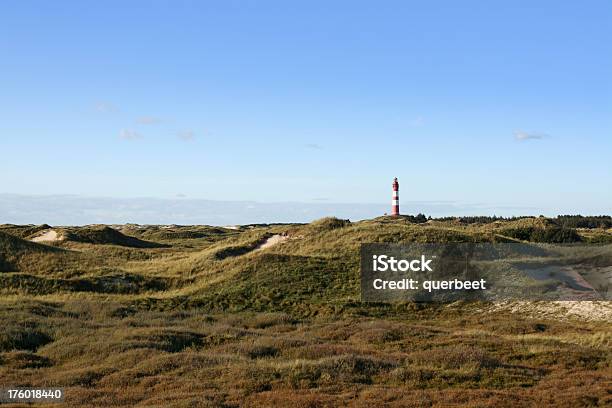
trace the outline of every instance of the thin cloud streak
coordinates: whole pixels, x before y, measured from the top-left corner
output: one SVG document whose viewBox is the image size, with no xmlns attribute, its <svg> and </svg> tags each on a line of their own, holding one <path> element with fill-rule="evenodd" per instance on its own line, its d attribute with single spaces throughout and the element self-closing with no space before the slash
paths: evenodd
<svg viewBox="0 0 612 408">
<path fill-rule="evenodd" d="M 95 107 L 96 111 L 97 111 L 101 113 L 114 113 L 119 111 L 118 107 L 115 105 L 111 103 L 107 102 L 97 102 Z"/>
<path fill-rule="evenodd" d="M 163 122 L 164 121 L 160 118 L 151 116 L 144 116 L 137 118 L 136 122 L 139 124 L 146 125 L 150 125 L 159 124 Z"/>
<path fill-rule="evenodd" d="M 123 140 L 134 140 L 141 139 L 143 136 L 139 133 L 133 130 L 127 129 L 122 129 L 119 134 L 119 138 Z"/>
<path fill-rule="evenodd" d="M 194 141 L 195 139 L 195 133 L 191 130 L 185 130 L 177 133 L 177 137 L 181 140 L 187 142 Z"/>
<path fill-rule="evenodd" d="M 313 143 L 309 143 L 304 146 L 305 148 L 313 150 L 321 150 L 324 148 L 321 145 Z"/>
<path fill-rule="evenodd" d="M 520 141 L 537 140 L 541 140 L 549 136 L 539 133 L 527 132 L 523 131 L 519 131 L 515 133 L 515 140 Z"/>
</svg>

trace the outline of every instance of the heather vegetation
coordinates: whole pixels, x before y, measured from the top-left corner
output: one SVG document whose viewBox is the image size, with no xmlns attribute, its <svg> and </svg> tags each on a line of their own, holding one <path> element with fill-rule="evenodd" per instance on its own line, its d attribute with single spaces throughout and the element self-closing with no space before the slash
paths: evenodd
<svg viewBox="0 0 612 408">
<path fill-rule="evenodd" d="M 610 242 L 612 232 L 604 217 L 487 219 L 431 219 L 420 217 L 385 217 L 359 222 L 327 218 L 303 225 L 251 225 L 234 229 L 203 226 L 94 226 L 90 227 L 0 226 L 0 314 L 4 326 L 0 336 L 0 384 L 31 387 L 56 386 L 66 389 L 66 406 L 200 406 L 223 407 L 254 406 L 319 407 L 344 405 L 361 406 L 546 406 L 585 407 L 610 405 L 612 331 L 608 315 L 585 319 L 564 315 L 529 313 L 529 309 L 496 308 L 480 303 L 427 304 L 423 303 L 362 304 L 359 295 L 359 245 L 368 242 Z M 29 240 L 51 229 L 58 233 L 55 241 L 34 243 Z M 275 237 L 283 237 L 270 246 L 264 244 Z"/>
</svg>

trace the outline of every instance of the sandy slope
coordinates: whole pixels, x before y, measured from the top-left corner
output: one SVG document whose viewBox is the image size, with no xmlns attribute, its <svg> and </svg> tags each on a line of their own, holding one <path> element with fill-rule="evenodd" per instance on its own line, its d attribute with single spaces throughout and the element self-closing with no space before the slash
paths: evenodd
<svg viewBox="0 0 612 408">
<path fill-rule="evenodd" d="M 44 233 L 31 239 L 32 242 L 50 242 L 57 241 L 61 239 L 57 231 L 53 230 L 46 230 Z"/>
<path fill-rule="evenodd" d="M 612 323 L 612 301 L 602 301 L 517 301 L 501 302 L 493 304 L 487 311 L 492 313 L 500 311 L 510 311 L 510 312 L 533 317 L 556 319 L 576 319 L 588 321 L 606 321 Z"/>
<path fill-rule="evenodd" d="M 257 251 L 266 249 L 283 242 L 290 238 L 286 235 L 276 234 L 267 239 L 265 242 L 258 246 L 255 250 Z"/>
</svg>

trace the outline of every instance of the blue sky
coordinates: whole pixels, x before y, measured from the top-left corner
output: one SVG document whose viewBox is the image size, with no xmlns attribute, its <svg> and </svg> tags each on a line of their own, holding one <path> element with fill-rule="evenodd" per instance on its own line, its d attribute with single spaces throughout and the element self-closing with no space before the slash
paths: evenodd
<svg viewBox="0 0 612 408">
<path fill-rule="evenodd" d="M 556 1 L 223 1 L 128 1 L 80 2 L 4 1 L 0 8 L 0 193 L 25 195 L 76 195 L 80 197 L 188 199 L 270 202 L 389 204 L 392 177 L 400 178 L 402 208 L 411 213 L 428 210 L 423 202 L 449 202 L 466 212 L 506 214 L 611 213 L 612 191 L 612 6 L 608 1 L 560 2 Z"/>
</svg>

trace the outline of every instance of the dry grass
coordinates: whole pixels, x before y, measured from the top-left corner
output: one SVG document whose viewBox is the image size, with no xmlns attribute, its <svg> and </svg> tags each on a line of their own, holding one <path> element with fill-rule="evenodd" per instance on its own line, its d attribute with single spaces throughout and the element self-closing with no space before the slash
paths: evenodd
<svg viewBox="0 0 612 408">
<path fill-rule="evenodd" d="M 498 241 L 506 229 L 548 228 L 547 220 L 531 219 L 468 225 L 453 221 L 432 221 L 422 224 L 384 218 L 357 223 L 325 218 L 311 225 L 257 226 L 235 230 L 207 227 L 123 227 L 120 232 L 143 241 L 157 242 L 167 247 L 137 248 L 88 242 L 64 241 L 54 247 L 31 245 L 26 241 L 15 241 L 6 234 L 26 237 L 38 228 L 6 226 L 4 257 L 8 269 L 0 274 L 0 315 L 4 326 L 0 334 L 0 384 L 15 386 L 65 386 L 67 406 L 279 407 L 380 406 L 413 407 L 480 406 L 510 407 L 523 406 L 609 406 L 612 358 L 610 321 L 559 319 L 552 315 L 521 316 L 518 311 L 479 304 L 360 304 L 357 248 L 361 242 L 435 242 Z M 283 233 L 291 239 L 262 251 L 252 251 L 264 238 Z"/>
</svg>

